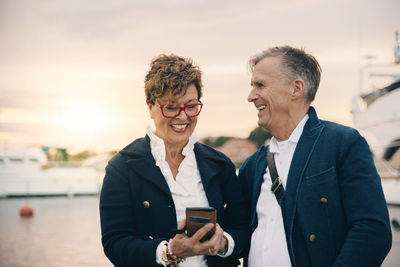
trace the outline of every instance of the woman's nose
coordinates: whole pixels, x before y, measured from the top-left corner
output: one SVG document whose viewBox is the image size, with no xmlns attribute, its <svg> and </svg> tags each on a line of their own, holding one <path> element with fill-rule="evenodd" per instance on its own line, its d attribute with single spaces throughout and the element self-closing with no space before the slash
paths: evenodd
<svg viewBox="0 0 400 267">
<path fill-rule="evenodd" d="M 178 112 L 180 113 L 176 116 L 176 118 L 183 119 L 187 119 L 188 118 L 187 114 L 186 114 L 184 109 L 182 109 Z"/>
</svg>

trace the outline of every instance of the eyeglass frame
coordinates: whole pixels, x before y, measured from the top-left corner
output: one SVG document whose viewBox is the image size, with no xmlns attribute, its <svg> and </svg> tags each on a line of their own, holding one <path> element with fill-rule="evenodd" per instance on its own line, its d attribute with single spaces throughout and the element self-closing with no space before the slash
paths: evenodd
<svg viewBox="0 0 400 267">
<path fill-rule="evenodd" d="M 181 114 L 182 110 L 183 110 L 187 117 L 191 118 L 196 117 L 200 114 L 201 110 L 202 110 L 203 104 L 200 100 L 199 103 L 197 103 L 186 105 L 182 107 L 170 104 L 166 104 L 162 105 L 157 103 L 158 106 L 160 107 L 161 113 L 162 114 L 164 118 L 170 118 L 168 119 L 175 118 Z M 164 113 L 164 112 L 163 108 L 165 107 L 168 106 L 175 107 L 179 109 L 179 112 L 174 116 L 166 116 Z M 200 106 L 200 110 L 199 111 L 196 115 L 192 116 L 189 116 L 186 112 L 186 108 L 192 106 L 196 106 L 194 105 L 198 105 Z"/>
</svg>

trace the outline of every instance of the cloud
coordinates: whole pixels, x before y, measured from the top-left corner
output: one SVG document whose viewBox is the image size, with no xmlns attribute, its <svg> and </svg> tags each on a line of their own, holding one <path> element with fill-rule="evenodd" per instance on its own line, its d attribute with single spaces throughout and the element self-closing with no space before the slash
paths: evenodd
<svg viewBox="0 0 400 267">
<path fill-rule="evenodd" d="M 19 123 L 31 119 L 37 122 L 49 121 L 49 114 L 63 118 L 76 118 L 75 110 L 97 110 L 108 120 L 120 120 L 129 130 L 120 126 L 127 133 L 123 140 L 129 140 L 128 135 L 143 134 L 144 118 L 148 116 L 143 95 L 143 79 L 151 59 L 161 53 L 173 53 L 192 58 L 204 71 L 205 94 L 204 99 L 207 103 L 198 129 L 209 134 L 231 133 L 243 136 L 256 125 L 256 119 L 253 110 L 246 100 L 249 84 L 249 77 L 246 64 L 250 56 L 274 45 L 288 44 L 301 47 L 314 54 L 323 66 L 322 86 L 316 100 L 320 115 L 345 121 L 350 96 L 357 91 L 358 69 L 362 64 L 361 55 L 374 53 L 379 58 L 391 59 L 394 29 L 400 28 L 398 20 L 399 0 L 320 1 L 316 0 L 282 1 L 249 0 L 195 1 L 173 0 L 146 1 L 130 0 L 47 0 L 41 1 L 19 0 L 0 0 L 0 124 L 7 117 L 8 123 L 13 115 Z M 229 118 L 219 110 L 229 110 Z M 244 123 L 235 124 L 235 118 Z M 335 96 L 335 106 L 330 100 Z"/>
<path fill-rule="evenodd" d="M 1 90 L 0 99 L 0 110 L 8 108 L 16 109 L 21 108 L 27 109 L 34 108 L 42 108 L 46 106 L 52 106 L 50 101 L 47 100 L 52 99 L 56 99 L 57 97 L 56 93 L 51 94 L 44 92 L 19 89 L 15 90 L 5 89 L 7 90 Z"/>
</svg>

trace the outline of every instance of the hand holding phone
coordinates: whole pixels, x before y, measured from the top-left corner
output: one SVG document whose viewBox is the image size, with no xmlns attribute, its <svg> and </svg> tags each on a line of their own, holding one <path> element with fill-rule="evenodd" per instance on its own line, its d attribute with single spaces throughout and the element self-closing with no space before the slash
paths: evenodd
<svg viewBox="0 0 400 267">
<path fill-rule="evenodd" d="M 214 235 L 216 227 L 216 210 L 212 207 L 188 207 L 190 208 L 186 208 L 186 225 L 187 235 L 190 237 L 196 233 L 198 229 L 199 229 L 208 223 L 213 223 L 214 227 L 199 241 L 201 242 L 205 241 L 209 239 Z"/>
</svg>

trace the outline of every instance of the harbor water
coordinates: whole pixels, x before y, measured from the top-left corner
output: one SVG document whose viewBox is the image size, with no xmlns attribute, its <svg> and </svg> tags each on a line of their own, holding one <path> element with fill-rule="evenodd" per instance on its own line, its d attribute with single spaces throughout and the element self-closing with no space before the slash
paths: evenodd
<svg viewBox="0 0 400 267">
<path fill-rule="evenodd" d="M 99 197 L 93 196 L 89 197 L 78 197 L 70 198 L 64 197 L 20 198 L 0 198 L 0 267 L 34 267 L 51 266 L 60 267 L 108 267 L 113 266 L 104 255 L 102 250 L 98 207 Z M 392 249 L 382 266 L 387 267 L 400 266 L 400 240 L 399 229 L 392 226 L 393 236 L 393 244 Z M 19 215 L 20 207 L 27 204 L 34 209 L 33 217 L 24 218 Z M 400 223 L 400 206 L 389 206 L 390 218 Z"/>
<path fill-rule="evenodd" d="M 382 265 L 384 267 L 396 267 L 400 266 L 400 211 L 400 205 L 396 204 L 392 205 L 388 205 L 388 208 L 391 222 L 392 238 L 392 247 L 390 251 Z"/>
<path fill-rule="evenodd" d="M 30 267 L 43 266 L 72 267 L 77 266 L 82 267 L 101 266 L 108 267 L 112 265 L 104 255 L 101 244 L 101 239 L 98 204 L 99 198 L 95 196 L 89 197 L 76 197 L 72 198 L 62 197 L 32 198 L 0 198 L 0 267 Z M 34 210 L 34 215 L 28 218 L 20 217 L 19 208 L 28 203 Z"/>
</svg>

